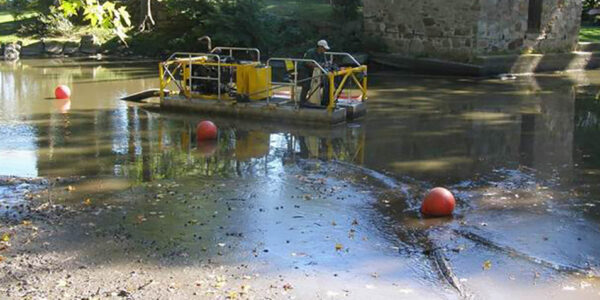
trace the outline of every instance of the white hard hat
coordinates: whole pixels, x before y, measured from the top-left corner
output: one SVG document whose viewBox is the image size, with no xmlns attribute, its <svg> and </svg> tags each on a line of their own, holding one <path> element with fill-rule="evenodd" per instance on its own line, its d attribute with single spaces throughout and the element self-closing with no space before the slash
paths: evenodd
<svg viewBox="0 0 600 300">
<path fill-rule="evenodd" d="M 318 41 L 317 45 L 322 47 L 326 49 L 326 50 L 330 50 L 330 46 L 329 48 L 328 43 L 326 40 L 321 40 L 319 41 Z"/>
</svg>

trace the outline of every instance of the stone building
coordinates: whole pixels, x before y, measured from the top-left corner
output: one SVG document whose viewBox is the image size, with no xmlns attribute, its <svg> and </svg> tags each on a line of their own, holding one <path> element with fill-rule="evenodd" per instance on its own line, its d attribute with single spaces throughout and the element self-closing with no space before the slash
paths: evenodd
<svg viewBox="0 0 600 300">
<path fill-rule="evenodd" d="M 466 61 L 478 56 L 501 54 L 546 53 L 567 52 L 574 51 L 577 44 L 582 7 L 582 0 L 364 0 L 365 29 L 368 34 L 379 38 L 386 44 L 388 52 L 410 56 L 443 58 L 451 60 Z"/>
</svg>

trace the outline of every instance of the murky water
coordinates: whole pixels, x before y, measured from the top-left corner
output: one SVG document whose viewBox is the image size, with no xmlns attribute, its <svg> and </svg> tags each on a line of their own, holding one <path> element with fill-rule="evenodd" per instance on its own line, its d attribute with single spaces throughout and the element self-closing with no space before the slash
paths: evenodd
<svg viewBox="0 0 600 300">
<path fill-rule="evenodd" d="M 424 246 L 414 234 L 439 225 L 444 230 L 430 232 L 430 238 L 443 244 L 458 275 L 472 292 L 484 298 L 501 298 L 508 290 L 526 298 L 547 295 L 561 297 L 598 295 L 596 283 L 583 285 L 584 280 L 486 247 L 460 237 L 448 239 L 448 231 L 467 227 L 500 245 L 555 264 L 584 269 L 599 267 L 600 227 L 600 101 L 595 98 L 600 89 L 600 71 L 520 78 L 512 81 L 414 76 L 382 71 L 370 75 L 369 113 L 364 120 L 332 128 L 308 128 L 211 117 L 221 127 L 217 143 L 196 144 L 194 127 L 203 116 L 169 113 L 117 100 L 123 95 L 157 86 L 155 62 L 108 62 L 57 60 L 26 60 L 0 64 L 0 175 L 52 178 L 86 176 L 67 199 L 75 205 L 87 197 L 125 208 L 125 231 L 142 244 L 173 252 L 174 244 L 199 258 L 215 257 L 224 262 L 243 262 L 259 251 L 270 250 L 267 260 L 277 269 L 309 265 L 312 272 L 367 273 L 385 269 L 391 281 L 404 282 L 422 297 L 431 296 L 424 287 L 438 280 L 426 257 L 420 254 Z M 425 221 L 416 216 L 420 198 L 428 188 L 438 185 L 450 187 L 460 199 L 455 220 Z M 328 249 L 350 233 L 369 237 L 374 241 L 360 245 L 358 239 L 343 244 L 357 250 L 346 256 L 315 253 L 315 249 Z M 371 188 L 350 179 L 362 176 L 352 165 L 376 171 L 394 186 Z M 68 84 L 74 93 L 70 100 L 52 100 L 53 88 L 60 84 Z M 334 192 L 315 192 L 313 185 L 320 180 Z M 117 211 L 103 226 L 110 229 L 121 215 Z M 494 272 L 483 272 L 480 265 L 490 259 Z M 319 228 L 340 222 L 336 234 Z M 210 219 L 214 225 L 189 230 Z M 353 233 L 353 219 L 365 227 Z M 453 293 L 447 289 L 434 295 L 445 297 Z M 336 187 L 347 185 L 343 193 L 336 194 Z M 165 235 L 177 238 L 161 244 Z M 303 257 L 285 258 L 288 252 Z M 320 201 L 307 201 L 306 197 L 318 197 Z M 227 250 L 218 244 L 235 245 Z M 297 165 L 310 163 L 308 170 Z M 154 222 L 138 221 L 144 219 L 158 219 Z M 355 200 L 339 202 L 340 197 Z M 387 194 L 388 189 L 401 191 Z"/>
</svg>

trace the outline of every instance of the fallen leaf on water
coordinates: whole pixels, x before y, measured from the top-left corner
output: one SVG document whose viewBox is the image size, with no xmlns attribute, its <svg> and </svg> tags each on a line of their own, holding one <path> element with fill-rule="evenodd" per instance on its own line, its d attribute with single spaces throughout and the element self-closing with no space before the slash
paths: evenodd
<svg viewBox="0 0 600 300">
<path fill-rule="evenodd" d="M 147 219 L 143 216 L 145 215 L 139 215 L 136 217 L 137 223 L 141 223 L 146 221 Z"/>
<path fill-rule="evenodd" d="M 66 287 L 67 285 L 67 281 L 63 279 L 61 279 L 57 281 L 56 286 L 57 287 Z"/>
<path fill-rule="evenodd" d="M 335 250 L 337 251 L 341 251 L 343 249 L 343 245 L 339 243 L 338 242 L 335 246 Z"/>
<path fill-rule="evenodd" d="M 283 289 L 286 291 L 293 289 L 293 286 L 291 284 L 287 283 L 283 285 Z"/>
<path fill-rule="evenodd" d="M 237 292 L 233 291 L 230 291 L 227 297 L 227 299 L 237 299 L 238 297 L 238 296 Z"/>
<path fill-rule="evenodd" d="M 490 260 L 486 260 L 483 264 L 483 270 L 487 270 L 491 269 L 492 265 L 492 262 Z"/>
<path fill-rule="evenodd" d="M 4 242 L 9 242 L 10 240 L 10 235 L 8 233 L 4 233 L 1 238 L 0 240 Z"/>
<path fill-rule="evenodd" d="M 32 224 L 32 222 L 28 220 L 23 220 L 22 223 L 22 225 L 27 226 L 33 225 Z"/>
<path fill-rule="evenodd" d="M 352 223 L 352 225 L 358 225 L 358 222 L 355 218 Z"/>
<path fill-rule="evenodd" d="M 88 198 L 84 200 L 83 204 L 87 206 L 90 206 L 92 203 L 91 199 Z"/>
<path fill-rule="evenodd" d="M 4 261 L 4 257 L 0 256 L 0 262 Z"/>
<path fill-rule="evenodd" d="M 75 190 L 76 189 L 72 186 L 70 185 L 68 186 L 67 186 L 66 190 L 70 192 Z"/>
</svg>

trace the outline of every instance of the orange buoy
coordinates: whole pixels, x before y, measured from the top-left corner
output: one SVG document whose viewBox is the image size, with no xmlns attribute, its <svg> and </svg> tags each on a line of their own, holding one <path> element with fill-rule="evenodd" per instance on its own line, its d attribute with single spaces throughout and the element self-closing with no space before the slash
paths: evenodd
<svg viewBox="0 0 600 300">
<path fill-rule="evenodd" d="M 425 198 L 422 204 L 421 211 L 423 215 L 430 217 L 440 217 L 453 215 L 452 214 L 455 207 L 455 199 L 452 193 L 448 190 L 444 188 L 438 187 L 431 190 Z"/>
<path fill-rule="evenodd" d="M 213 122 L 209 121 L 202 121 L 197 125 L 196 129 L 197 139 L 198 141 L 209 140 L 213 140 L 217 138 L 217 128 L 215 124 Z"/>
<path fill-rule="evenodd" d="M 70 88 L 64 85 L 60 85 L 55 88 L 55 98 L 58 99 L 69 99 L 71 95 L 71 91 Z"/>
</svg>

